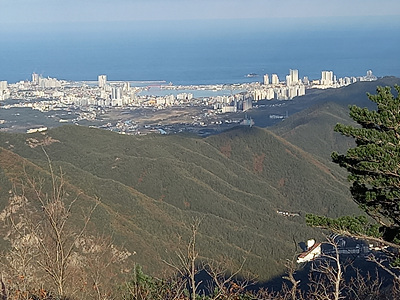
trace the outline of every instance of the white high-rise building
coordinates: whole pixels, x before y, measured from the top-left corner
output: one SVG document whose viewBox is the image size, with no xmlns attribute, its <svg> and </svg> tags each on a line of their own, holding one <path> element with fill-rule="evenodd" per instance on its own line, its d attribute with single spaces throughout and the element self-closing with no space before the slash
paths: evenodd
<svg viewBox="0 0 400 300">
<path fill-rule="evenodd" d="M 124 82 L 123 89 L 124 92 L 129 92 L 130 90 L 130 83 L 128 82 Z"/>
<path fill-rule="evenodd" d="M 298 88 L 297 86 L 293 86 L 289 88 L 288 91 L 288 99 L 292 99 L 297 96 L 298 96 Z"/>
<path fill-rule="evenodd" d="M 298 71 L 297 69 L 293 69 L 295 70 L 290 69 L 290 84 L 287 85 L 296 85 L 299 81 Z"/>
<path fill-rule="evenodd" d="M 291 76 L 290 75 L 286 75 L 286 85 L 289 86 L 293 85 Z"/>
<path fill-rule="evenodd" d="M 246 98 L 248 99 L 243 100 L 243 111 L 246 111 L 252 108 L 252 102 L 251 98 Z"/>
<path fill-rule="evenodd" d="M 279 84 L 279 78 L 277 74 L 272 74 L 271 77 L 271 84 L 275 85 Z"/>
<path fill-rule="evenodd" d="M 322 71 L 321 78 L 321 85 L 328 86 L 329 86 L 333 85 L 334 81 L 333 71 Z"/>
<path fill-rule="evenodd" d="M 98 78 L 98 84 L 99 88 L 105 88 L 107 84 L 107 76 L 105 75 L 99 75 Z"/>
<path fill-rule="evenodd" d="M 7 81 L 0 81 L 0 91 L 4 91 L 7 90 L 8 86 Z"/>
<path fill-rule="evenodd" d="M 8 91 L 8 86 L 7 81 L 0 81 L 0 100 L 5 100 L 9 98 L 10 94 L 9 89 Z"/>
<path fill-rule="evenodd" d="M 33 73 L 32 76 L 32 84 L 35 85 L 39 85 L 40 78 L 39 74 Z"/>
<path fill-rule="evenodd" d="M 264 85 L 268 85 L 269 83 L 269 75 L 267 74 L 265 74 L 263 80 L 264 78 Z"/>
<path fill-rule="evenodd" d="M 56 88 L 61 87 L 61 82 L 56 79 L 57 78 L 53 78 L 47 77 L 49 78 L 39 78 L 39 86 L 43 88 Z"/>
<path fill-rule="evenodd" d="M 114 100 L 118 100 L 122 99 L 122 88 L 120 87 L 112 87 L 111 94 L 111 99 Z"/>
<path fill-rule="evenodd" d="M 277 95 L 277 99 L 280 100 L 287 100 L 288 98 L 288 92 L 289 88 L 287 86 L 283 86 L 276 90 Z"/>
<path fill-rule="evenodd" d="M 377 78 L 374 74 L 373 76 L 372 70 L 368 70 L 366 76 L 361 77 L 360 80 L 363 81 L 373 81 L 377 80 Z"/>
</svg>

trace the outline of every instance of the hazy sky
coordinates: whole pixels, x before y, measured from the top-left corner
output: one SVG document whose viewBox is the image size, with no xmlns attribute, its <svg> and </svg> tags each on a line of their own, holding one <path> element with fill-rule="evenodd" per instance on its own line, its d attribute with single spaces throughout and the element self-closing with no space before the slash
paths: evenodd
<svg viewBox="0 0 400 300">
<path fill-rule="evenodd" d="M 0 27 L 6 24 L 31 23 L 43 23 L 108 22 L 120 21 L 153 20 L 229 19 L 284 18 L 344 17 L 351 16 L 400 16 L 400 0 L 337 0 L 333 1 L 323 0 L 0 0 Z"/>
</svg>

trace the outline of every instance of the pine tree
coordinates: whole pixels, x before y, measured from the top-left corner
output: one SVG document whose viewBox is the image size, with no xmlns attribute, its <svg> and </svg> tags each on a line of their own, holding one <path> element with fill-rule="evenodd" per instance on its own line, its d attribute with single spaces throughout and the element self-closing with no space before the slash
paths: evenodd
<svg viewBox="0 0 400 300">
<path fill-rule="evenodd" d="M 368 98 L 377 105 L 377 110 L 371 110 L 354 106 L 350 106 L 350 116 L 360 126 L 351 126 L 340 124 L 336 124 L 335 131 L 355 139 L 356 147 L 349 149 L 345 155 L 334 152 L 332 156 L 333 161 L 348 170 L 350 174 L 348 178 L 352 185 L 350 189 L 354 200 L 369 215 L 381 225 L 382 236 L 384 240 L 400 244 L 400 240 L 397 236 L 400 231 L 400 86 L 394 86 L 397 96 L 393 95 L 391 87 L 378 87 L 375 95 L 368 94 Z"/>
<path fill-rule="evenodd" d="M 392 87 L 378 87 L 376 95 L 368 94 L 368 98 L 376 104 L 376 110 L 371 110 L 353 105 L 350 109 L 350 116 L 358 125 L 349 125 L 337 124 L 334 130 L 346 136 L 354 138 L 356 146 L 348 150 L 346 154 L 331 153 L 333 161 L 349 171 L 348 178 L 351 184 L 350 190 L 354 200 L 376 223 L 363 217 L 346 216 L 335 219 L 309 214 L 305 217 L 308 225 L 330 229 L 337 233 L 359 238 L 373 240 L 395 248 L 400 249 L 400 86 L 396 85 L 394 89 L 397 95 L 392 95 Z M 396 265 L 400 265 L 400 257 L 396 257 Z"/>
</svg>

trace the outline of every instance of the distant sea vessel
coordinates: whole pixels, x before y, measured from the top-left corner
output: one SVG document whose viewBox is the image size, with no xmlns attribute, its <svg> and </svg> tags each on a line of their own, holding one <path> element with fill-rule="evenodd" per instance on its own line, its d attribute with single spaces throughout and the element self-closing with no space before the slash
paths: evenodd
<svg viewBox="0 0 400 300">
<path fill-rule="evenodd" d="M 249 78 L 258 77 L 259 75 L 255 73 L 250 73 L 245 76 L 245 77 Z"/>
</svg>

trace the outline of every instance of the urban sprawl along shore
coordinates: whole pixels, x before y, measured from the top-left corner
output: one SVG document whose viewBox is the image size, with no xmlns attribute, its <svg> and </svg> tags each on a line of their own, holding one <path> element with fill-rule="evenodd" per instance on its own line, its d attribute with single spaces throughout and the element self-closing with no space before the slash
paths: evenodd
<svg viewBox="0 0 400 300">
<path fill-rule="evenodd" d="M 373 81 L 377 79 L 370 69 L 365 76 L 337 78 L 332 71 L 321 71 L 321 79 L 315 80 L 310 80 L 306 77 L 300 79 L 298 70 L 291 70 L 283 81 L 275 74 L 265 74 L 262 82 L 256 82 L 233 84 L 198 85 L 182 86 L 156 81 L 146 82 L 108 81 L 107 75 L 99 75 L 97 81 L 69 81 L 52 78 L 45 78 L 33 72 L 31 81 L 22 81 L 10 84 L 5 81 L 0 81 L 0 110 L 9 110 L 17 108 L 29 108 L 45 113 L 56 122 L 87 125 L 111 130 L 126 134 L 144 134 L 150 131 L 155 131 L 163 134 L 173 132 L 182 132 L 196 126 L 202 128 L 228 122 L 251 124 L 251 120 L 239 120 L 221 119 L 221 115 L 228 113 L 245 112 L 257 106 L 257 102 L 264 100 L 290 100 L 296 97 L 305 95 L 307 90 L 318 89 L 336 88 L 349 85 L 358 81 Z M 9 118 L 4 119 L 0 118 L 0 131 L 22 131 L 33 132 L 46 130 L 47 126 L 32 125 L 28 123 L 24 126 L 14 124 L 16 120 Z M 256 74 L 249 74 L 245 77 L 256 77 Z"/>
</svg>

